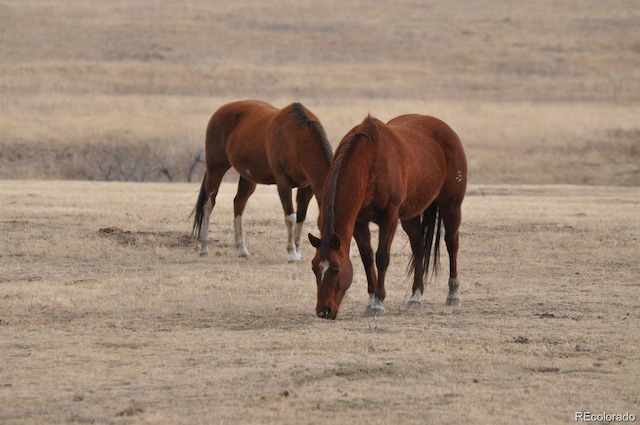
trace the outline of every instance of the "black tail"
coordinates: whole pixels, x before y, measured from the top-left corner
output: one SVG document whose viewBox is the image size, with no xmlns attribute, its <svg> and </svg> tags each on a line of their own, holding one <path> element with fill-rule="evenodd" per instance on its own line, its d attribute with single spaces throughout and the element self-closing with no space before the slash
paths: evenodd
<svg viewBox="0 0 640 425">
<path fill-rule="evenodd" d="M 192 231 L 192 236 L 195 236 L 199 240 L 203 224 L 204 210 L 204 206 L 207 200 L 207 196 L 205 188 L 205 183 L 207 176 L 206 170 L 201 186 L 197 202 L 191 215 L 194 215 L 194 221 Z"/>
<path fill-rule="evenodd" d="M 423 232 L 425 247 L 425 254 L 423 260 L 423 270 L 425 281 L 428 277 L 428 275 L 432 248 L 433 246 L 433 277 L 437 276 L 440 264 L 439 259 L 442 222 L 437 204 L 434 202 L 423 212 L 421 221 Z M 435 244 L 434 241 L 434 233 L 435 235 Z"/>
</svg>

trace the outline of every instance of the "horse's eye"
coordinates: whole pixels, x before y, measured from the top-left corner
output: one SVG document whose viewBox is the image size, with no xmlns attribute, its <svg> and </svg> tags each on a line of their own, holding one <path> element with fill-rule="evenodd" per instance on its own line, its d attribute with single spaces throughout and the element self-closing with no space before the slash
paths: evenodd
<svg viewBox="0 0 640 425">
<path fill-rule="evenodd" d="M 331 274 L 334 276 L 338 276 L 339 272 L 339 269 L 335 268 L 332 268 L 331 270 Z"/>
</svg>

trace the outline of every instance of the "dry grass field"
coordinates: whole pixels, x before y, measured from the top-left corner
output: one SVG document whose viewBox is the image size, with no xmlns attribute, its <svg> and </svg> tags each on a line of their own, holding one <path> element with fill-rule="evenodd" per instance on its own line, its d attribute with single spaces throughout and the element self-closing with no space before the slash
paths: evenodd
<svg viewBox="0 0 640 425">
<path fill-rule="evenodd" d="M 635 0 L 534 1 L 478 0 L 366 2 L 362 1 L 166 1 L 0 0 L 0 424 L 122 424 L 509 423 L 573 423 L 576 411 L 640 414 L 640 242 L 640 10 Z M 320 118 L 333 145 L 368 113 L 385 120 L 406 112 L 430 113 L 447 121 L 460 135 L 468 155 L 470 188 L 463 209 L 460 261 L 462 307 L 445 308 L 446 276 L 429 283 L 424 310 L 406 311 L 408 243 L 400 230 L 394 242 L 385 317 L 366 318 L 365 277 L 356 257 L 355 280 L 335 322 L 317 320 L 310 246 L 304 246 L 302 264 L 286 264 L 283 216 L 273 187 L 261 187 L 248 203 L 245 226 L 250 260 L 236 258 L 232 234 L 233 175 L 222 187 L 210 230 L 211 256 L 198 258 L 188 220 L 204 168 L 199 161 L 207 119 L 221 104 L 243 98 L 259 98 L 279 106 L 301 101 Z M 314 232 L 317 209 L 311 210 L 307 229 Z"/>
<path fill-rule="evenodd" d="M 404 273 L 409 257 L 408 243 L 402 232 L 395 238 L 388 278 L 387 316 L 366 318 L 366 282 L 359 258 L 355 258 L 355 279 L 336 322 L 315 318 L 315 279 L 308 262 L 287 264 L 284 223 L 274 187 L 261 187 L 248 204 L 245 230 L 251 259 L 238 258 L 233 244 L 232 201 L 236 186 L 224 182 L 211 229 L 212 253 L 201 259 L 188 235 L 188 216 L 196 197 L 196 184 L 0 181 L 2 249 L 0 255 L 0 424 L 93 423 L 97 424 L 348 423 L 384 424 L 393 423 L 571 423 L 576 411 L 640 413 L 640 326 L 639 288 L 640 188 L 568 186 L 472 185 L 464 205 L 460 256 L 462 305 L 458 308 L 445 307 L 446 275 L 427 285 L 425 308 L 419 311 L 404 309 L 411 290 Z M 306 244 L 301 251 L 308 261 L 313 250 Z"/>
</svg>

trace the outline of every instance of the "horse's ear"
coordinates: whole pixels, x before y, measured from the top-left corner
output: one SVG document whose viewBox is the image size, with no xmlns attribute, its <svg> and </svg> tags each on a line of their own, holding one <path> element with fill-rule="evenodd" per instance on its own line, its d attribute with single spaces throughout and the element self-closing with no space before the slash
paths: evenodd
<svg viewBox="0 0 640 425">
<path fill-rule="evenodd" d="M 333 233 L 331 238 L 330 245 L 333 250 L 339 250 L 341 244 L 339 236 L 335 233 Z"/>
<path fill-rule="evenodd" d="M 311 244 L 314 248 L 318 248 L 320 245 L 321 240 L 310 233 L 308 235 L 309 240 Z"/>
</svg>

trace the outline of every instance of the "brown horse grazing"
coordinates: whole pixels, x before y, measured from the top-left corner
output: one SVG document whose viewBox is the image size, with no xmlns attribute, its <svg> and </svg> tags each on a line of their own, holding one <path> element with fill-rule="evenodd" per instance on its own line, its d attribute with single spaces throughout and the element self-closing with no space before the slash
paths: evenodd
<svg viewBox="0 0 640 425">
<path fill-rule="evenodd" d="M 210 217 L 223 176 L 233 166 L 240 175 L 237 192 L 234 201 L 234 216 L 235 242 L 239 256 L 246 257 L 250 255 L 245 245 L 242 227 L 242 215 L 249 198 L 255 190 L 257 184 L 276 184 L 284 212 L 288 235 L 287 244 L 289 262 L 300 261 L 300 236 L 310 200 L 315 194 L 318 201 L 332 158 L 332 151 L 320 121 L 300 103 L 293 103 L 280 110 L 262 101 L 246 100 L 223 105 L 213 115 L 208 123 L 205 143 L 206 171 L 194 211 L 193 233 L 201 243 L 200 256 L 208 254 L 208 229 Z M 291 191 L 294 186 L 298 188 L 296 197 L 297 207 L 294 213 Z"/>
<path fill-rule="evenodd" d="M 449 290 L 446 305 L 459 305 L 457 266 L 457 256 L 461 218 L 461 205 L 466 191 L 467 173 L 466 157 L 458 136 L 447 124 L 436 118 L 414 114 L 396 117 L 386 124 L 370 116 L 348 133 L 339 144 L 325 184 L 319 219 L 321 239 L 309 234 L 309 240 L 316 249 L 312 264 L 317 283 L 317 316 L 335 320 L 342 298 L 352 282 L 353 271 L 349 253 L 351 237 L 356 240 L 367 277 L 369 298 L 366 313 L 371 316 L 384 314 L 385 276 L 390 260 L 390 249 L 399 219 L 408 236 L 412 252 L 411 264 L 414 272 L 412 295 L 408 302 L 410 307 L 421 307 L 424 288 L 424 279 L 428 272 L 431 250 L 434 245 L 434 273 L 437 266 L 441 228 L 444 222 L 446 244 L 450 261 Z M 371 220 L 379 225 L 379 244 L 375 258 L 378 276 L 375 270 L 369 227 Z"/>
</svg>

